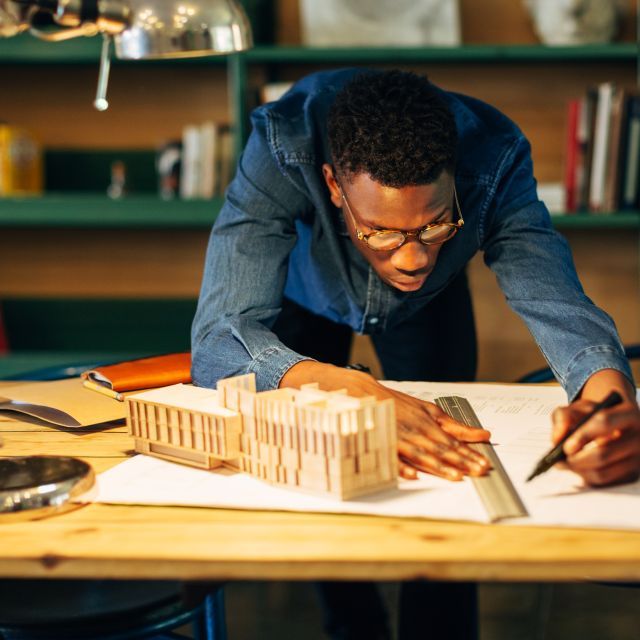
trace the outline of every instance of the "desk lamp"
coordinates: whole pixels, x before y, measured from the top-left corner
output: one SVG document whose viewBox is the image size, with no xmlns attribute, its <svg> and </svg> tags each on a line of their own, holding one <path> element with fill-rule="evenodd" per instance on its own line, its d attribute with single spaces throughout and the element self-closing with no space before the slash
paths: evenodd
<svg viewBox="0 0 640 640">
<path fill-rule="evenodd" d="M 98 86 L 94 107 L 101 111 L 108 109 L 106 97 L 110 60 L 110 44 L 114 40 L 116 56 L 121 59 L 134 60 L 165 58 L 179 58 L 232 53 L 246 50 L 252 46 L 251 30 L 245 12 L 236 0 L 0 0 L 0 36 L 9 37 L 28 30 L 33 36 L 46 41 L 60 41 L 82 36 L 103 35 Z M 35 21 L 43 15 L 51 17 L 59 29 L 53 30 L 37 27 Z"/>
</svg>

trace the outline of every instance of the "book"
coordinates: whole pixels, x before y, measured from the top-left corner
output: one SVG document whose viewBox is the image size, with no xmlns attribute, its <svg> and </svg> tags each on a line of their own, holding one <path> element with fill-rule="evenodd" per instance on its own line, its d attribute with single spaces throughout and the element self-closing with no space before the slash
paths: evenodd
<svg viewBox="0 0 640 640">
<path fill-rule="evenodd" d="M 191 383 L 191 357 L 189 352 L 184 352 L 156 356 L 108 365 L 83 372 L 81 376 L 83 380 L 120 394 L 122 392 L 153 388 L 181 383 Z"/>
<path fill-rule="evenodd" d="M 551 182 L 538 182 L 537 189 L 538 199 L 544 203 L 551 215 L 565 213 L 565 206 L 567 198 L 566 193 L 566 188 L 563 183 Z"/>
<path fill-rule="evenodd" d="M 577 211 L 578 189 L 578 160 L 580 144 L 578 136 L 578 132 L 581 106 L 581 100 L 570 100 L 568 104 L 567 124 L 566 147 L 565 172 L 565 209 L 567 213 L 574 213 Z"/>
<path fill-rule="evenodd" d="M 234 175 L 234 161 L 233 138 L 230 126 L 221 126 L 219 132 L 218 141 L 219 141 L 217 158 L 219 174 L 218 191 L 218 195 L 224 195 L 224 193 Z"/>
<path fill-rule="evenodd" d="M 604 194 L 604 201 L 603 208 L 605 212 L 610 213 L 617 211 L 620 204 L 620 188 L 621 167 L 622 129 L 625 116 L 625 110 L 627 99 L 627 94 L 625 90 L 621 89 L 614 93 L 611 104 L 610 127 L 607 156 L 608 160 L 608 170 L 606 176 Z"/>
<path fill-rule="evenodd" d="M 180 195 L 182 199 L 194 199 L 199 197 L 200 193 L 201 165 L 201 142 L 200 127 L 195 125 L 188 125 L 183 128 L 182 145 L 182 162 L 180 180 Z"/>
<path fill-rule="evenodd" d="M 634 95 L 629 99 L 626 131 L 624 137 L 626 142 L 623 154 L 623 173 L 621 184 L 620 208 L 625 210 L 628 209 L 633 209 L 638 206 L 640 153 L 640 96 Z"/>
<path fill-rule="evenodd" d="M 578 188 L 577 211 L 588 211 L 589 207 L 589 194 L 591 179 L 591 168 L 593 156 L 593 145 L 595 125 L 595 118 L 598 95 L 597 88 L 593 87 L 589 87 L 583 99 L 581 106 L 578 134 L 580 142 L 580 151 L 578 159 Z"/>
<path fill-rule="evenodd" d="M 263 104 L 277 101 L 293 86 L 293 82 L 270 82 L 263 85 L 260 90 L 260 102 Z"/>
<path fill-rule="evenodd" d="M 42 149 L 33 136 L 25 130 L 12 125 L 0 123 L 0 197 L 34 195 L 41 195 L 43 187 L 43 170 Z"/>
<path fill-rule="evenodd" d="M 595 212 L 603 212 L 605 202 L 605 186 L 609 164 L 608 154 L 611 119 L 611 107 L 615 89 L 612 83 L 608 82 L 598 85 L 598 93 L 593 144 L 593 152 L 591 168 L 591 178 L 589 188 L 589 210 Z"/>
<path fill-rule="evenodd" d="M 206 121 L 200 125 L 200 166 L 199 197 L 206 199 L 210 199 L 214 197 L 218 190 L 218 186 L 219 170 L 216 161 L 218 142 L 218 127 L 213 121 Z"/>
</svg>

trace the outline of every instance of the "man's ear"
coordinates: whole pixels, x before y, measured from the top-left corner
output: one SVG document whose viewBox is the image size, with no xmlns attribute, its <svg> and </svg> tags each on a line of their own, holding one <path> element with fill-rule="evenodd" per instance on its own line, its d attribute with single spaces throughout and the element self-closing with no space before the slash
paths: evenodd
<svg viewBox="0 0 640 640">
<path fill-rule="evenodd" d="M 341 192 L 334 175 L 333 169 L 331 165 L 325 162 L 322 166 L 323 176 L 330 193 L 331 200 L 335 207 L 340 208 L 342 207 L 342 201 Z"/>
</svg>

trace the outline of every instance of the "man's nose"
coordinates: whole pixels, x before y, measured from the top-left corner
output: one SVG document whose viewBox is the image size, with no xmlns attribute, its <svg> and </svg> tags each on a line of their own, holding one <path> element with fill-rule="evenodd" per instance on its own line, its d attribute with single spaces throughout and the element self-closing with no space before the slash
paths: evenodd
<svg viewBox="0 0 640 640">
<path fill-rule="evenodd" d="M 414 240 L 409 240 L 394 252 L 391 261 L 392 266 L 397 270 L 410 273 L 423 270 L 429 266 L 430 260 L 429 248 L 418 241 Z"/>
</svg>

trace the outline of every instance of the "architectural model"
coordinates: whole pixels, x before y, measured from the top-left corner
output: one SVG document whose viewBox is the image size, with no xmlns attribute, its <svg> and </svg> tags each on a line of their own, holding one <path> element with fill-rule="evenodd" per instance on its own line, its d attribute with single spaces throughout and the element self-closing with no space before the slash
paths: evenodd
<svg viewBox="0 0 640 640">
<path fill-rule="evenodd" d="M 127 397 L 127 422 L 138 452 L 207 469 L 224 465 L 278 486 L 347 499 L 397 486 L 397 460 L 395 408 L 392 400 L 379 401 L 372 397 L 358 398 L 348 396 L 345 391 L 326 392 L 319 389 L 317 384 L 305 385 L 300 389 L 284 389 L 256 392 L 254 373 L 218 381 L 217 391 L 180 384 L 145 392 Z"/>
</svg>

